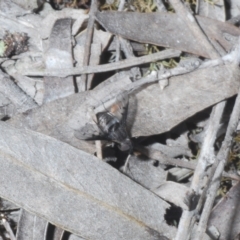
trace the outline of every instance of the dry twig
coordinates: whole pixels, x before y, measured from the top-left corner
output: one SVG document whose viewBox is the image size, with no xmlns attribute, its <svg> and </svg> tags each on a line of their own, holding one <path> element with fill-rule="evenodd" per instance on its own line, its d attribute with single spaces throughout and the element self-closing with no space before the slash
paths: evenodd
<svg viewBox="0 0 240 240">
<path fill-rule="evenodd" d="M 132 58 L 118 62 L 96 66 L 85 66 L 77 68 L 57 69 L 53 69 L 49 70 L 45 69 L 39 70 L 32 70 L 26 71 L 22 74 L 24 75 L 33 76 L 52 76 L 65 77 L 73 75 L 78 75 L 92 73 L 96 73 L 112 71 L 114 70 L 127 68 L 130 67 L 147 63 L 165 59 L 168 58 L 178 57 L 179 56 L 181 52 L 177 50 L 165 50 L 160 52 L 145 56 L 137 58 Z"/>
<path fill-rule="evenodd" d="M 87 30 L 86 37 L 85 48 L 83 62 L 83 66 L 86 65 L 86 67 L 89 63 L 91 49 L 91 45 L 94 29 L 95 15 L 97 11 L 98 7 L 97 0 L 93 0 L 91 5 L 91 9 L 89 15 Z M 85 84 L 85 90 L 89 90 L 91 86 L 91 82 L 88 82 L 87 79 L 87 75 L 85 74 L 84 73 L 81 77 L 82 80 Z"/>
<path fill-rule="evenodd" d="M 193 190 L 197 196 L 201 194 L 202 179 L 206 170 L 206 167 L 210 164 L 212 164 L 213 157 L 214 155 L 213 151 L 213 147 L 216 137 L 217 129 L 218 131 L 220 120 L 226 103 L 225 101 L 218 104 L 214 107 L 210 118 L 210 122 L 206 130 L 206 135 L 203 143 L 201 152 L 195 172 L 191 186 L 191 190 Z M 200 39 L 201 44 L 203 44 L 204 48 L 208 50 L 210 58 L 219 58 L 219 55 L 208 40 L 207 38 L 201 30 L 192 14 L 190 14 L 184 6 L 181 1 L 177 0 L 170 0 L 170 2 L 175 8 L 180 17 L 184 19 L 190 29 L 197 39 Z M 194 211 L 187 211 L 185 210 L 182 215 L 179 225 L 176 240 L 189 239 L 192 227 L 191 226 L 195 223 L 193 218 L 195 213 Z"/>
<path fill-rule="evenodd" d="M 178 159 L 172 158 L 164 154 L 160 151 L 152 148 L 153 147 L 145 147 L 138 145 L 134 148 L 146 156 L 151 159 L 155 159 L 155 160 L 159 161 L 160 164 L 168 165 L 172 165 L 172 166 L 194 170 L 196 169 L 197 164 L 196 162 L 192 162 L 180 160 Z M 230 174 L 226 172 L 223 172 L 223 177 L 225 177 L 238 181 L 240 181 L 240 176 L 234 174 Z"/>
</svg>

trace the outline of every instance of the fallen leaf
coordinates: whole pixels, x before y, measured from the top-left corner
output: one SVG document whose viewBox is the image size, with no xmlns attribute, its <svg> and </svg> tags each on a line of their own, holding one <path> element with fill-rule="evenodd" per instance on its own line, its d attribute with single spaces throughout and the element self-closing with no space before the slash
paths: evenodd
<svg viewBox="0 0 240 240">
<path fill-rule="evenodd" d="M 34 132 L 27 130 L 22 130 L 12 127 L 5 123 L 0 123 L 0 130 L 1 135 L 0 144 L 0 179 L 1 183 L 0 188 L 0 193 L 1 197 L 9 200 L 28 211 L 44 218 L 55 225 L 88 239 L 112 239 L 164 239 L 168 238 L 172 239 L 175 233 L 175 229 L 167 225 L 164 220 L 164 214 L 169 205 L 154 194 L 135 183 L 115 169 L 95 157 L 50 137 Z"/>
<path fill-rule="evenodd" d="M 239 85 L 239 71 L 237 67 L 233 65 L 225 65 L 204 69 L 200 69 L 188 74 L 169 78 L 169 86 L 163 91 L 158 87 L 158 83 L 150 85 L 143 90 L 130 97 L 127 125 L 131 133 L 132 137 L 153 135 L 162 133 L 167 131 L 196 113 L 223 100 L 235 95 Z M 87 114 L 87 108 L 93 104 L 101 105 L 101 100 L 110 95 L 112 91 L 120 90 L 123 85 L 132 83 L 127 76 L 120 80 L 109 84 L 104 83 L 103 86 L 95 90 L 77 94 L 63 99 L 58 100 L 36 109 L 33 109 L 21 115 L 17 115 L 8 121 L 12 125 L 27 128 L 47 134 L 88 152 L 94 152 L 94 146 L 87 142 L 78 140 L 74 136 L 74 131 L 80 129 L 91 120 Z"/>
<path fill-rule="evenodd" d="M 106 30 L 116 35 L 119 35 L 125 38 L 144 43 L 149 43 L 160 46 L 172 48 L 191 53 L 208 58 L 209 58 L 209 54 L 205 50 L 191 32 L 184 21 L 176 14 L 170 13 L 149 13 L 127 12 L 107 11 L 109 12 L 98 12 L 96 15 L 97 20 L 101 23 Z M 196 16 L 197 21 L 207 36 L 211 39 L 217 40 L 227 52 L 232 48 L 235 43 L 227 40 L 224 34 L 228 34 L 237 37 L 240 35 L 240 29 L 230 24 L 199 16 Z"/>
</svg>

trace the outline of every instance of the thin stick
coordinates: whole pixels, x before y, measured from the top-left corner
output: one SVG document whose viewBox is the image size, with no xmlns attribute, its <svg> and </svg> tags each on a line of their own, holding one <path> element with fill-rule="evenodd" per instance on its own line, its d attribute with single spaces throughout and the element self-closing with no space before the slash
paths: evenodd
<svg viewBox="0 0 240 240">
<path fill-rule="evenodd" d="M 126 173 L 127 171 L 128 166 L 130 158 L 131 158 L 131 154 L 129 154 L 125 162 L 123 169 L 123 173 Z"/>
<path fill-rule="evenodd" d="M 116 50 L 116 56 L 115 58 L 117 63 L 120 59 L 121 50 L 120 43 L 120 38 L 122 37 L 118 36 L 115 36 Z M 120 0 L 118 8 L 118 11 L 123 11 L 124 6 L 125 2 L 125 0 Z"/>
<path fill-rule="evenodd" d="M 128 93 L 133 93 L 131 92 L 135 91 L 144 85 L 152 83 L 156 81 L 164 80 L 167 78 L 174 76 L 188 73 L 200 67 L 200 62 L 197 62 L 190 67 L 192 68 L 186 68 L 183 66 L 176 67 L 172 69 L 167 69 L 161 70 L 157 72 L 153 72 L 145 77 L 144 77 L 141 79 L 126 86 L 125 87 L 124 89 L 128 91 Z"/>
<path fill-rule="evenodd" d="M 204 233 L 205 233 L 207 226 L 208 219 L 210 215 L 211 211 L 216 195 L 218 189 L 220 185 L 221 176 L 222 176 L 224 169 L 224 167 L 227 161 L 229 153 L 232 140 L 232 136 L 235 131 L 236 131 L 238 122 L 240 115 L 240 92 L 239 90 L 238 95 L 229 123 L 225 139 L 221 148 L 217 156 L 216 162 L 217 161 L 218 163 L 217 168 L 208 191 L 208 193 L 207 197 L 197 230 L 195 239 L 202 239 Z"/>
<path fill-rule="evenodd" d="M 137 90 L 146 84 L 149 84 L 154 82 L 163 80 L 170 77 L 188 73 L 198 68 L 200 69 L 205 68 L 217 66 L 224 64 L 227 64 L 233 62 L 233 59 L 236 59 L 235 55 L 237 54 L 236 48 L 235 50 L 221 58 L 212 60 L 210 60 L 201 64 L 200 61 L 196 61 L 189 69 L 189 67 L 185 68 L 186 67 L 179 65 L 181 66 L 171 69 L 166 69 L 163 71 L 161 70 L 157 72 L 155 71 L 151 72 L 150 74 L 145 77 L 142 78 L 135 82 L 133 82 L 117 90 L 112 91 L 111 94 L 109 94 L 102 96 L 101 101 L 103 103 L 107 102 L 112 99 L 112 96 L 115 96 L 119 94 L 123 91 L 127 91 L 129 95 L 130 94 L 135 91 Z M 93 107 L 96 108 L 100 105 L 98 103 L 90 105 Z"/>
<path fill-rule="evenodd" d="M 169 157 L 161 152 L 161 151 L 155 149 L 151 147 L 144 147 L 140 145 L 138 145 L 134 146 L 134 150 L 135 149 L 143 154 L 148 157 L 148 158 L 157 160 L 160 164 L 169 165 L 177 167 L 186 168 L 186 169 L 195 170 L 197 165 L 197 163 L 196 162 L 182 161 L 182 160 Z M 240 176 L 235 174 L 230 174 L 224 171 L 223 176 L 237 181 L 240 181 Z"/>
<path fill-rule="evenodd" d="M 87 73 L 98 73 L 111 71 L 121 69 L 128 68 L 132 66 L 139 65 L 168 58 L 176 57 L 180 56 L 181 51 L 173 50 L 166 50 L 161 52 L 155 53 L 147 56 L 129 59 L 121 61 L 117 63 L 113 63 L 100 65 L 96 66 L 84 66 L 77 68 L 55 69 L 50 70 L 44 69 L 40 70 L 40 69 L 25 70 L 24 72 L 18 72 L 22 75 L 35 76 L 52 76 L 65 77 L 75 75 L 79 75 Z M 234 49 L 233 51 L 220 58 L 212 60 L 207 61 L 200 64 L 199 68 L 208 68 L 225 64 L 233 62 L 236 54 Z"/>
<path fill-rule="evenodd" d="M 124 53 L 126 58 L 135 58 L 132 47 L 129 41 L 130 40 L 124 39 L 120 36 L 117 36 L 116 41 L 116 47 L 118 44 L 121 45 L 121 48 L 117 48 L 117 50 L 118 50 L 122 49 Z M 134 81 L 138 79 L 141 75 L 141 73 L 139 67 L 135 67 L 131 69 L 131 72 L 133 76 L 133 79 Z M 122 11 L 124 10 L 125 0 L 120 0 L 119 7 L 118 6 L 118 11 Z"/>
<path fill-rule="evenodd" d="M 65 77 L 75 75 L 94 73 L 106 72 L 115 70 L 120 69 L 129 68 L 129 67 L 143 64 L 156 61 L 180 56 L 181 52 L 182 51 L 174 50 L 165 50 L 160 52 L 145 56 L 136 58 L 132 58 L 115 63 L 106 64 L 95 66 L 84 66 L 77 68 L 55 69 L 48 70 L 46 69 L 38 70 L 40 69 L 24 71 L 23 75 L 34 76 L 50 76 Z"/>
<path fill-rule="evenodd" d="M 210 118 L 209 123 L 206 130 L 206 135 L 204 139 L 201 151 L 196 169 L 194 173 L 193 178 L 190 189 L 194 191 L 196 195 L 200 195 L 201 193 L 201 189 L 203 186 L 203 177 L 206 172 L 206 168 L 210 163 L 211 165 L 214 158 L 213 148 L 216 137 L 217 131 L 218 130 L 220 125 L 220 121 L 226 102 L 224 101 L 214 107 L 211 114 Z M 193 228 L 192 224 L 194 223 L 191 219 L 193 218 L 193 214 L 194 210 L 192 211 L 186 211 L 186 210 L 182 213 L 183 218 L 181 218 L 177 234 L 176 239 L 180 240 L 181 239 L 188 239 L 190 235 L 191 229 Z M 191 225 L 187 224 L 190 223 Z"/>
<path fill-rule="evenodd" d="M 91 45 L 94 29 L 95 16 L 98 7 L 97 0 L 92 0 L 91 9 L 90 9 L 88 22 L 86 36 L 85 47 L 83 61 L 83 66 L 88 65 L 89 63 L 91 49 Z M 91 85 L 91 83 L 87 81 L 87 76 L 88 75 L 84 74 L 81 76 L 81 80 L 84 82 L 85 88 L 85 90 L 89 90 Z"/>
<path fill-rule="evenodd" d="M 137 81 L 130 83 L 127 85 L 122 87 L 122 88 L 111 92 L 111 94 L 106 95 L 102 98 L 102 102 L 104 103 L 109 101 L 112 97 L 117 95 L 124 91 L 127 91 L 129 95 L 130 94 L 147 84 L 148 84 L 161 80 L 163 80 L 169 77 L 178 75 L 191 72 L 192 71 L 197 68 L 192 67 L 194 68 L 191 69 L 182 67 L 178 67 L 176 68 L 167 70 L 163 72 L 161 70 L 158 72 L 154 71 L 150 74 Z M 99 105 L 99 103 L 97 103 L 90 106 L 97 108 Z"/>
<path fill-rule="evenodd" d="M 133 52 L 132 46 L 131 45 L 129 41 L 125 39 L 124 39 L 121 37 L 118 38 L 118 39 L 121 45 L 121 49 L 123 49 L 123 51 L 127 59 L 132 58 L 136 58 Z M 139 78 L 141 77 L 141 72 L 139 68 L 140 67 L 132 67 L 130 71 L 133 77 L 133 81 L 135 81 Z"/>
</svg>

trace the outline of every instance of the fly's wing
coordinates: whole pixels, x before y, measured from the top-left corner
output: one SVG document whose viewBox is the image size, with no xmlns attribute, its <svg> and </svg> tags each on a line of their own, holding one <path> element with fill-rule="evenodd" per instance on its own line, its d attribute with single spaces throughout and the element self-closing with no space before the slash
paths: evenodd
<svg viewBox="0 0 240 240">
<path fill-rule="evenodd" d="M 79 129 L 74 131 L 74 136 L 79 139 L 82 140 L 104 140 L 105 138 L 104 133 L 102 133 L 102 132 L 97 125 L 97 119 L 95 114 L 94 113 L 93 108 L 89 107 L 87 111 L 87 114 L 90 120 L 91 118 L 93 122 L 95 122 L 95 124 L 93 123 L 87 123 L 82 127 Z"/>
<path fill-rule="evenodd" d="M 88 123 L 83 127 L 78 130 L 76 130 L 74 134 L 76 138 L 83 140 L 113 140 L 113 138 L 110 134 L 109 129 L 119 124 L 123 127 L 125 128 L 127 114 L 128 106 L 128 96 L 127 92 L 124 92 L 118 95 L 117 95 L 115 103 L 111 105 L 109 109 L 105 109 L 105 111 L 94 114 L 92 108 L 91 110 L 89 109 L 90 114 L 92 119 L 96 124 L 92 124 Z"/>
<path fill-rule="evenodd" d="M 106 136 L 100 130 L 96 124 L 92 124 L 88 123 L 87 124 L 78 130 L 75 130 L 74 132 L 74 136 L 79 139 L 82 140 L 106 140 Z"/>
<path fill-rule="evenodd" d="M 110 113 L 117 118 L 122 125 L 125 125 L 126 123 L 128 108 L 128 104 L 129 100 L 127 92 L 126 91 L 124 92 L 119 94 L 116 98 L 116 103 L 113 104 L 110 109 Z"/>
</svg>

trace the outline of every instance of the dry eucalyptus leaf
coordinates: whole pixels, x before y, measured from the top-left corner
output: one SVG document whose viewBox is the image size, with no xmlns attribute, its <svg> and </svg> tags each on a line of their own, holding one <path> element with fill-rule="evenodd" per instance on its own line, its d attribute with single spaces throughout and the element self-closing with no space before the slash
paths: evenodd
<svg viewBox="0 0 240 240">
<path fill-rule="evenodd" d="M 57 20 L 53 26 L 53 28 L 49 38 L 49 45 L 47 50 L 44 55 L 46 69 L 53 69 L 67 67 L 73 67 L 72 46 L 72 37 L 71 33 L 72 19 L 66 18 Z M 44 77 L 44 102 L 52 101 L 56 99 L 65 97 L 71 95 L 75 93 L 74 85 L 72 76 L 64 78 L 54 77 Z"/>
<path fill-rule="evenodd" d="M 43 39 L 45 39 L 49 37 L 51 33 L 51 30 L 55 22 L 59 19 L 67 18 L 71 18 L 75 20 L 72 27 L 72 35 L 76 35 L 84 22 L 84 21 L 88 19 L 88 15 L 85 10 L 81 9 L 76 9 L 66 8 L 59 11 L 53 11 L 44 18 L 41 23 L 41 27 L 39 30 L 41 35 Z"/>
<path fill-rule="evenodd" d="M 205 50 L 191 32 L 184 21 L 176 14 L 170 13 L 148 13 L 107 11 L 109 12 L 98 12 L 96 15 L 97 20 L 101 23 L 106 30 L 114 34 L 119 35 L 125 38 L 144 43 L 150 43 L 156 45 L 172 48 L 209 58 L 209 54 Z M 212 39 L 218 41 L 221 46 L 227 51 L 229 51 L 233 47 L 234 43 L 226 39 L 224 35 L 225 33 L 238 37 L 240 34 L 240 29 L 230 24 L 203 17 L 196 16 L 197 21 L 207 36 Z"/>
<path fill-rule="evenodd" d="M 147 239 L 172 239 L 176 232 L 174 227 L 169 226 L 165 223 L 164 216 L 165 212 L 169 205 L 154 194 L 135 183 L 112 167 L 95 157 L 50 137 L 34 132 L 27 130 L 22 130 L 12 127 L 5 123 L 0 123 L 0 132 L 1 136 L 0 143 L 0 162 L 1 166 L 0 171 L 0 196 L 13 202 L 17 205 L 35 214 L 44 218 L 55 225 L 65 229 L 78 235 L 90 239 L 114 239 Z"/>
<path fill-rule="evenodd" d="M 169 86 L 162 92 L 158 86 L 158 83 L 150 85 L 143 90 L 130 97 L 127 124 L 132 136 L 146 136 L 163 133 L 169 130 L 189 117 L 204 109 L 236 94 L 239 84 L 239 72 L 238 67 L 231 65 L 225 65 L 204 69 L 200 69 L 191 73 L 175 77 L 169 79 Z M 13 117 L 9 123 L 15 126 L 28 128 L 57 138 L 74 146 L 89 152 L 94 152 L 94 146 L 86 142 L 77 140 L 74 136 L 74 131 L 80 129 L 91 120 L 87 114 L 88 107 L 97 103 L 101 106 L 101 100 L 112 94 L 110 93 L 132 82 L 127 77 L 115 82 L 107 85 L 103 84 L 101 88 L 87 92 L 78 94 L 46 104 L 40 108 L 29 111 L 24 114 Z"/>
<path fill-rule="evenodd" d="M 13 81 L 9 76 L 1 71 L 0 72 L 0 92 L 2 97 L 4 96 L 6 99 L 3 98 L 0 107 L 4 108 L 1 111 L 4 116 L 3 117 L 7 116 L 11 116 L 17 113 L 18 112 L 24 112 L 30 109 L 34 108 L 38 106 L 31 97 L 25 94 Z"/>
<path fill-rule="evenodd" d="M 123 85 L 128 84 L 132 81 L 126 76 L 125 76 L 118 81 L 110 83 L 107 86 L 105 81 L 104 87 L 97 90 L 90 91 L 77 94 L 61 99 L 56 100 L 48 103 L 42 106 L 35 110 L 29 111 L 22 115 L 18 115 L 10 120 L 9 123 L 15 126 L 27 128 L 37 131 L 56 138 L 82 150 L 91 153 L 95 153 L 95 145 L 91 142 L 78 140 L 74 135 L 75 130 L 80 128 L 84 126 L 86 122 L 92 121 L 87 115 L 88 107 L 92 104 L 101 104 L 101 100 L 105 97 L 109 95 L 109 93 L 118 89 Z M 105 91 L 107 87 L 108 91 Z"/>
<path fill-rule="evenodd" d="M 240 182 L 239 182 L 234 186 L 233 186 L 223 199 L 218 203 L 212 211 L 210 217 L 209 216 L 208 227 L 212 226 L 212 225 L 216 227 L 220 233 L 220 237 L 219 240 L 234 239 L 239 233 L 240 235 L 240 207 L 239 203 L 240 195 Z"/>
<path fill-rule="evenodd" d="M 240 73 L 238 67 L 231 65 L 227 65 L 204 69 L 200 69 L 184 75 L 169 78 L 169 86 L 162 92 L 156 85 L 158 84 L 153 84 L 145 88 L 144 91 L 140 91 L 136 94 L 137 104 L 132 106 L 137 106 L 136 115 L 131 130 L 132 136 L 147 136 L 162 133 L 169 130 L 189 117 L 204 109 L 236 94 L 239 86 L 239 75 Z M 129 115 L 134 107 L 131 106 L 131 100 L 130 98 Z M 146 123 L 146 118 L 148 122 Z"/>
</svg>

